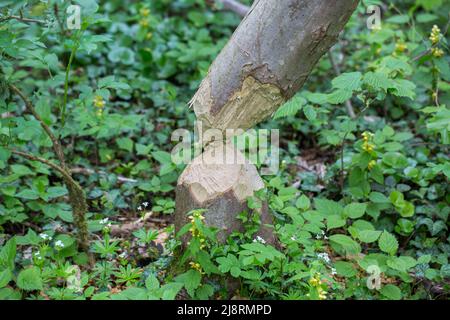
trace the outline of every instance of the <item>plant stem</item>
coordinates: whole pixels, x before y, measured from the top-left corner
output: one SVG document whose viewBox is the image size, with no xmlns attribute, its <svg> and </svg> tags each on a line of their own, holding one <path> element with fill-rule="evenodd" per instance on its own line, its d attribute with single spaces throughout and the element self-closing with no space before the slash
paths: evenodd
<svg viewBox="0 0 450 320">
<path fill-rule="evenodd" d="M 72 48 L 72 49 L 66 69 L 65 77 L 64 92 L 63 103 L 62 108 L 60 112 L 61 122 L 61 129 L 64 127 L 65 123 L 66 114 L 67 100 L 68 93 L 69 77 L 71 66 L 73 60 L 76 52 L 78 48 L 78 41 L 77 41 Z"/>
</svg>

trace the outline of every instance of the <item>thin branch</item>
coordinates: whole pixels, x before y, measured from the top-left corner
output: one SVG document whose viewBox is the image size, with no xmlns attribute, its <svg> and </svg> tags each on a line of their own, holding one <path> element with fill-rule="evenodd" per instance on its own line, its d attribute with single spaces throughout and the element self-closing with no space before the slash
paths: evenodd
<svg viewBox="0 0 450 320">
<path fill-rule="evenodd" d="M 11 90 L 19 96 L 23 100 L 28 111 L 34 116 L 37 121 L 39 121 L 41 126 L 44 130 L 51 140 L 53 145 L 53 148 L 60 162 L 63 169 L 66 169 L 65 157 L 61 146 L 59 141 L 53 133 L 49 126 L 44 122 L 38 113 L 37 113 L 32 104 L 28 99 L 18 88 L 11 84 L 10 86 Z"/>
<path fill-rule="evenodd" d="M 242 17 L 244 17 L 249 11 L 250 9 L 251 8 L 237 1 L 233 0 L 218 0 L 218 2 L 222 3 L 224 8 L 237 14 Z"/>
<path fill-rule="evenodd" d="M 328 56 L 331 64 L 336 75 L 337 76 L 341 75 L 341 72 L 339 67 L 336 63 L 333 56 L 331 49 L 328 52 Z M 350 100 L 346 100 L 345 103 L 346 108 L 349 115 L 353 120 L 356 117 L 353 106 Z"/>
<path fill-rule="evenodd" d="M 20 151 L 12 149 L 13 150 L 9 150 L 14 154 L 18 155 L 32 161 L 37 161 L 42 163 L 45 164 L 61 174 L 63 177 L 72 183 L 76 183 L 68 172 L 64 169 L 58 165 L 49 160 Z"/>
<path fill-rule="evenodd" d="M 30 18 L 25 18 L 20 16 L 10 15 L 12 16 L 8 16 L 1 18 L 0 19 L 0 23 L 11 20 L 15 20 L 28 23 L 34 23 L 43 24 L 47 24 L 47 22 L 43 20 L 34 19 Z"/>
<path fill-rule="evenodd" d="M 412 62 L 416 61 L 421 58 L 430 53 L 431 53 L 432 49 L 438 45 L 438 43 L 436 43 L 429 48 L 419 54 L 411 59 Z M 442 35 L 445 39 L 445 37 L 449 29 L 450 25 L 450 19 L 449 18 L 443 32 Z M 449 16 L 450 18 L 450 16 L 450 13 Z"/>
</svg>

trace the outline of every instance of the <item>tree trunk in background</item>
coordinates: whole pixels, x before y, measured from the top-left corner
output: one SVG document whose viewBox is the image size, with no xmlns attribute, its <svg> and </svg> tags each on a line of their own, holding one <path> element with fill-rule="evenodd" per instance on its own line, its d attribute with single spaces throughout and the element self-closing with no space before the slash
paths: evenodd
<svg viewBox="0 0 450 320">
<path fill-rule="evenodd" d="M 191 102 L 196 115 L 204 130 L 212 128 L 224 134 L 227 129 L 249 129 L 267 118 L 281 105 L 293 96 L 302 86 L 316 63 L 336 41 L 338 36 L 358 4 L 359 0 L 282 0 L 256 0 L 228 43 L 214 61 L 201 85 Z M 206 208 L 205 224 L 220 228 L 219 239 L 224 240 L 229 233 L 241 229 L 241 223 L 235 218 L 237 214 L 246 209 L 246 197 L 264 186 L 263 182 L 253 164 L 214 164 L 215 160 L 222 159 L 223 153 L 231 150 L 230 141 L 211 143 L 205 148 L 205 152 L 188 165 L 178 180 L 176 199 L 175 225 L 177 232 L 188 221 L 186 213 L 195 208 Z M 262 227 L 261 236 L 267 241 L 273 243 L 275 238 L 268 228 Z M 266 204 L 261 211 L 262 222 L 270 224 L 271 220 Z M 244 156 L 237 151 L 237 159 Z"/>
</svg>

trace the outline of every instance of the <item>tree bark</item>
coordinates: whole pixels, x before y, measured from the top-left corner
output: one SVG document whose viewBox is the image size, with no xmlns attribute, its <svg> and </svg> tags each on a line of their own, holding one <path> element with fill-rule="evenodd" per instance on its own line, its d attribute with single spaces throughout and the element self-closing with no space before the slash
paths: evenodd
<svg viewBox="0 0 450 320">
<path fill-rule="evenodd" d="M 203 129 L 213 129 L 224 134 L 227 129 L 249 129 L 267 118 L 281 105 L 293 96 L 302 86 L 316 63 L 336 41 L 338 36 L 358 4 L 359 0 L 318 0 L 314 1 L 302 0 L 256 0 L 236 30 L 228 43 L 215 60 L 190 103 Z M 187 222 L 186 213 L 195 208 L 206 208 L 206 224 L 222 228 L 221 240 L 232 231 L 239 230 L 240 225 L 236 220 L 236 215 L 246 208 L 246 197 L 264 186 L 253 164 L 212 164 L 204 159 L 211 160 L 209 153 L 215 153 L 219 156 L 230 148 L 230 141 L 210 144 L 204 154 L 200 155 L 188 166 L 179 178 L 177 188 L 175 226 L 177 231 Z M 270 223 L 270 216 L 264 208 L 261 213 L 263 222 Z M 269 231 L 263 228 L 262 233 L 272 238 Z M 242 156 L 238 152 L 236 160 Z"/>
</svg>

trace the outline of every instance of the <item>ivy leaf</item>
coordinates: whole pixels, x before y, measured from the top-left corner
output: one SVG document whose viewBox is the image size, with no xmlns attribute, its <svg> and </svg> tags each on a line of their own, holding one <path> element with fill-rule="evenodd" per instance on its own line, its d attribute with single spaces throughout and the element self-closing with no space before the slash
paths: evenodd
<svg viewBox="0 0 450 320">
<path fill-rule="evenodd" d="M 398 242 L 394 235 L 386 231 L 384 231 L 381 235 L 378 241 L 379 247 L 382 251 L 387 253 L 391 255 L 395 254 L 398 248 Z"/>
</svg>

